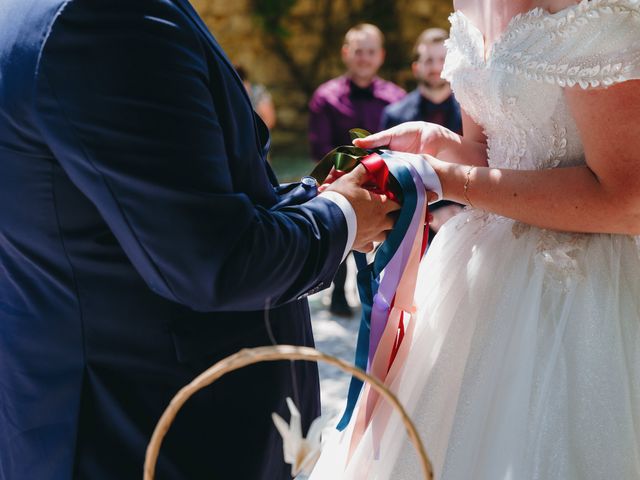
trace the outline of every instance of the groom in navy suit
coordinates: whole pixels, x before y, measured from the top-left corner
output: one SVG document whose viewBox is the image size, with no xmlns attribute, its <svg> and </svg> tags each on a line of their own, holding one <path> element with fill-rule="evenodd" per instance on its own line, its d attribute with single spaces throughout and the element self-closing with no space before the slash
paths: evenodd
<svg viewBox="0 0 640 480">
<path fill-rule="evenodd" d="M 365 251 L 393 225 L 390 212 L 398 207 L 362 189 L 363 168 L 338 180 L 329 191 L 301 205 L 280 206 L 276 180 L 265 160 L 269 133 L 251 108 L 245 90 L 227 58 L 186 0 L 2 0 L 0 23 L 0 480 L 141 479 L 145 449 L 154 425 L 176 391 L 214 362 L 243 348 L 272 343 L 313 345 L 306 294 L 328 286 L 342 258 L 351 247 Z M 272 410 L 286 416 L 285 396 L 296 397 L 306 426 L 319 412 L 317 367 L 313 364 L 280 362 L 257 365 L 229 375 L 194 397 L 179 414 L 161 449 L 157 479 L 288 479 L 289 467 L 282 462 L 282 443 L 269 418 Z"/>
</svg>

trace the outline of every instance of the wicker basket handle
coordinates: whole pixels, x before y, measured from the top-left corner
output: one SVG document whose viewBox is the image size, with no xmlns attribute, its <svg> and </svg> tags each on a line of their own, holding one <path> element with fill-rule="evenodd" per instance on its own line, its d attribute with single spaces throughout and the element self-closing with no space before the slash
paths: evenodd
<svg viewBox="0 0 640 480">
<path fill-rule="evenodd" d="M 153 480 L 155 473 L 155 468 L 161 444 L 167 432 L 180 409 L 193 394 L 214 382 L 225 374 L 252 364 L 268 361 L 293 360 L 303 360 L 321 362 L 331 364 L 369 384 L 398 411 L 407 430 L 409 437 L 417 452 L 425 479 L 433 480 L 433 474 L 432 467 L 422 442 L 412 422 L 403 407 L 395 396 L 383 383 L 354 366 L 335 357 L 323 353 L 312 348 L 286 345 L 275 345 L 242 350 L 219 361 L 197 377 L 190 383 L 181 389 L 173 398 L 161 417 L 155 428 L 146 452 L 144 468 L 144 480 Z"/>
</svg>

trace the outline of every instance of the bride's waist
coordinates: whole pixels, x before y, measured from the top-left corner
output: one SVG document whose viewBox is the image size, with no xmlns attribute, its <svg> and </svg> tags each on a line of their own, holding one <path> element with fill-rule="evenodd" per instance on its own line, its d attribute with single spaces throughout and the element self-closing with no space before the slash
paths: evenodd
<svg viewBox="0 0 640 480">
<path fill-rule="evenodd" d="M 562 243 L 574 243 L 581 239 L 587 240 L 597 238 L 607 240 L 621 239 L 621 238 L 636 242 L 640 242 L 640 237 L 635 237 L 630 235 L 616 234 L 576 232 L 548 229 L 535 226 L 507 217 L 480 209 L 466 207 L 457 217 L 456 231 L 469 228 L 472 232 L 479 233 L 488 228 L 497 228 L 510 232 L 514 239 L 518 239 L 524 235 L 532 235 L 550 237 Z"/>
<path fill-rule="evenodd" d="M 472 238 L 474 244 L 481 244 L 485 240 L 490 243 L 505 241 L 513 241 L 525 248 L 533 246 L 538 253 L 548 253 L 555 257 L 554 253 L 561 252 L 565 253 L 583 251 L 590 246 L 605 243 L 624 245 L 640 252 L 640 237 L 608 233 L 590 233 L 572 232 L 542 228 L 480 209 L 474 208 L 465 208 L 461 213 L 457 215 L 448 227 L 454 229 L 456 235 L 461 234 Z"/>
<path fill-rule="evenodd" d="M 471 255 L 506 257 L 525 262 L 529 259 L 564 278 L 583 272 L 590 258 L 598 257 L 600 261 L 617 263 L 627 260 L 637 262 L 640 258 L 640 238 L 626 235 L 594 233 L 581 233 L 551 230 L 537 227 L 500 215 L 473 208 L 467 208 L 445 225 L 438 235 L 444 234 L 441 242 L 450 243 L 452 240 Z"/>
</svg>

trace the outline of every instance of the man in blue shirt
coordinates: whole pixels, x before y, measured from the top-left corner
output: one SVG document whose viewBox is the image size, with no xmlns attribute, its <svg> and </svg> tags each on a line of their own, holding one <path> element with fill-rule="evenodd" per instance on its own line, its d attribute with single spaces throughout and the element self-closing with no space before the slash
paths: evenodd
<svg viewBox="0 0 640 480">
<path fill-rule="evenodd" d="M 414 45 L 412 70 L 417 83 L 417 88 L 398 101 L 386 107 L 383 112 L 381 120 L 381 130 L 387 129 L 404 122 L 413 121 L 424 121 L 441 125 L 459 134 L 463 132 L 460 108 L 447 81 L 441 77 L 447 50 L 443 42 L 448 38 L 448 34 L 445 30 L 437 28 L 431 28 L 422 32 Z M 448 201 L 441 201 L 430 207 L 433 219 L 430 223 L 430 239 L 437 232 L 441 225 L 461 210 L 461 205 Z"/>
<path fill-rule="evenodd" d="M 408 121 L 424 121 L 441 125 L 457 133 L 462 133 L 462 124 L 460 110 L 448 82 L 441 77 L 447 50 L 443 42 L 449 37 L 445 30 L 437 28 L 431 28 L 422 32 L 414 45 L 412 70 L 417 83 L 417 88 L 398 101 L 386 107 L 383 111 L 381 119 L 380 129 L 383 130 Z"/>
</svg>

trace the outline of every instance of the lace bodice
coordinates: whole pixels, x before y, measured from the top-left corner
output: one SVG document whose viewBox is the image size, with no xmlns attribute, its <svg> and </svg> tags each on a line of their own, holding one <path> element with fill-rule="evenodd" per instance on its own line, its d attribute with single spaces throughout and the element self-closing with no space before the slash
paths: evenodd
<svg viewBox="0 0 640 480">
<path fill-rule="evenodd" d="M 452 26 L 443 76 L 449 80 L 463 108 L 486 132 L 490 166 L 521 169 L 539 169 L 580 164 L 584 162 L 584 153 L 578 132 L 563 95 L 563 88 L 577 86 L 584 88 L 606 87 L 626 80 L 640 78 L 640 0 L 583 0 L 582 2 L 553 14 L 539 8 L 514 17 L 485 56 L 485 43 L 481 32 L 459 11 L 449 16 Z"/>
</svg>

